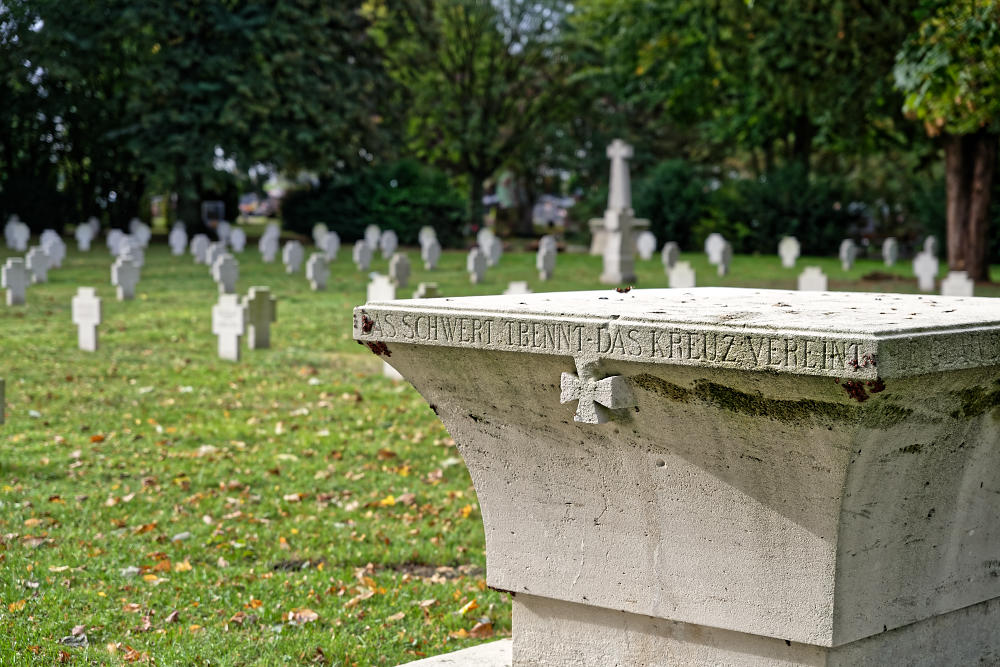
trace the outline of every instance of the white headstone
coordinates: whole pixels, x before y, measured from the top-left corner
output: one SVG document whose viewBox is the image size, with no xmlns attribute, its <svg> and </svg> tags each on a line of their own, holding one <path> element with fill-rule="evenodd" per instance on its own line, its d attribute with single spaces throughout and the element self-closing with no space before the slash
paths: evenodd
<svg viewBox="0 0 1000 667">
<path fill-rule="evenodd" d="M 216 234 L 219 241 L 223 246 L 228 246 L 232 230 L 232 225 L 227 221 L 223 220 L 216 223 Z"/>
<path fill-rule="evenodd" d="M 368 244 L 366 240 L 358 240 L 354 246 L 352 256 L 354 262 L 360 271 L 365 272 L 368 270 L 372 257 L 373 252 L 372 247 Z"/>
<path fill-rule="evenodd" d="M 733 256 L 733 250 L 731 244 L 727 241 L 725 241 L 721 249 L 718 263 L 717 264 L 717 272 L 719 276 L 724 276 L 728 274 Z"/>
<path fill-rule="evenodd" d="M 923 246 L 924 252 L 936 257 L 937 257 L 938 253 L 938 242 L 936 237 L 932 235 L 928 235 L 925 239 Z"/>
<path fill-rule="evenodd" d="M 469 253 L 467 259 L 467 272 L 469 273 L 471 283 L 477 284 L 483 281 L 487 267 L 487 260 L 484 253 L 477 247 L 472 249 Z"/>
<path fill-rule="evenodd" d="M 322 247 L 324 239 L 328 233 L 328 229 L 325 223 L 319 222 L 312 227 L 312 236 L 314 243 L 317 247 Z"/>
<path fill-rule="evenodd" d="M 30 229 L 24 222 L 19 222 L 12 231 L 12 239 L 14 243 L 14 250 L 18 252 L 26 252 L 30 238 Z"/>
<path fill-rule="evenodd" d="M 670 288 L 694 288 L 696 275 L 689 262 L 677 261 L 668 273 L 668 283 Z"/>
<path fill-rule="evenodd" d="M 212 265 L 212 274 L 213 278 L 217 284 L 220 294 L 236 294 L 236 285 L 239 279 L 239 262 L 229 253 L 223 252 L 217 256 Z"/>
<path fill-rule="evenodd" d="M 480 246 L 486 259 L 488 267 L 492 267 L 497 266 L 502 255 L 503 251 L 503 243 L 501 239 L 495 235 L 486 236 L 486 245 Z"/>
<path fill-rule="evenodd" d="M 144 248 L 148 247 L 151 237 L 151 231 L 150 227 L 140 220 L 134 218 L 130 224 L 130 234 L 136 238 L 140 245 Z"/>
<path fill-rule="evenodd" d="M 552 278 L 554 271 L 556 259 L 556 252 L 548 245 L 540 245 L 536 255 L 536 269 L 538 270 L 540 280 L 546 281 Z"/>
<path fill-rule="evenodd" d="M 270 263 L 274 261 L 279 248 L 279 236 L 275 234 L 264 233 L 259 240 L 258 247 L 262 257 L 262 261 L 266 263 Z"/>
<path fill-rule="evenodd" d="M 119 256 L 112 265 L 111 270 L 111 284 L 116 287 L 117 299 L 120 301 L 130 300 L 134 299 L 135 292 L 135 288 L 139 280 L 140 274 L 139 267 L 127 256 Z"/>
<path fill-rule="evenodd" d="M 116 257 L 120 254 L 120 245 L 126 237 L 125 233 L 121 229 L 110 229 L 106 238 L 106 244 L 110 253 Z"/>
<path fill-rule="evenodd" d="M 93 229 L 88 225 L 80 223 L 75 230 L 74 235 L 78 245 L 78 250 L 82 252 L 86 252 L 90 250 L 90 246 L 94 236 Z"/>
<path fill-rule="evenodd" d="M 921 291 L 930 292 L 934 292 L 936 278 L 939 271 L 939 261 L 937 256 L 926 251 L 926 250 L 917 254 L 913 261 L 913 270 L 918 280 L 918 286 Z"/>
<path fill-rule="evenodd" d="M 212 308 L 212 331 L 218 338 L 218 353 L 220 358 L 232 361 L 239 361 L 241 356 L 240 339 L 246 331 L 247 315 L 246 309 L 236 294 L 221 294 L 218 303 Z"/>
<path fill-rule="evenodd" d="M 325 290 L 329 275 L 329 269 L 327 261 L 325 257 L 322 253 L 317 252 L 311 254 L 306 264 L 305 275 L 310 284 L 311 290 L 316 291 Z"/>
<path fill-rule="evenodd" d="M 439 296 L 438 291 L 438 284 L 431 282 L 422 282 L 418 284 L 418 288 L 413 294 L 412 298 L 418 299 L 421 298 L 435 298 Z"/>
<path fill-rule="evenodd" d="M 411 271 L 410 262 L 406 254 L 401 252 L 396 252 L 392 257 L 389 263 L 389 277 L 396 286 L 400 288 L 406 288 Z"/>
<path fill-rule="evenodd" d="M 122 239 L 118 247 L 119 252 L 117 256 L 129 256 L 133 263 L 141 269 L 144 265 L 145 256 L 143 247 L 138 238 L 131 235 L 125 235 Z"/>
<path fill-rule="evenodd" d="M 970 279 L 965 271 L 951 271 L 944 280 L 941 281 L 941 295 L 946 296 L 971 297 L 974 295 L 974 282 Z"/>
<path fill-rule="evenodd" d="M 188 244 L 188 237 L 186 231 L 183 226 L 175 225 L 172 229 L 168 236 L 168 243 L 174 256 L 182 256 L 186 251 Z"/>
<path fill-rule="evenodd" d="M 440 244 L 435 237 L 421 243 L 421 257 L 426 270 L 430 271 L 435 269 L 440 258 L 441 254 L 441 248 Z"/>
<path fill-rule="evenodd" d="M 197 234 L 191 239 L 190 246 L 190 251 L 194 259 L 195 263 L 202 264 L 207 263 L 207 253 L 210 241 L 206 234 Z"/>
<path fill-rule="evenodd" d="M 551 249 L 554 253 L 558 254 L 558 245 L 556 237 L 550 234 L 542 236 L 539 240 L 538 245 L 539 249 L 546 248 Z"/>
<path fill-rule="evenodd" d="M 244 252 L 247 240 L 245 231 L 240 227 L 232 227 L 228 238 L 228 242 L 233 252 L 240 253 Z"/>
<path fill-rule="evenodd" d="M 422 247 L 432 240 L 437 241 L 437 237 L 435 229 L 430 226 L 423 226 L 420 230 L 418 236 L 419 242 Z"/>
<path fill-rule="evenodd" d="M 221 242 L 210 242 L 207 247 L 205 255 L 205 262 L 208 266 L 211 274 L 216 260 L 224 254 L 225 254 L 225 244 Z"/>
<path fill-rule="evenodd" d="M 51 229 L 46 229 L 42 231 L 39 237 L 39 245 L 44 246 L 50 241 L 56 239 L 60 239 L 59 234 L 55 230 Z"/>
<path fill-rule="evenodd" d="M 41 247 L 37 246 L 33 246 L 28 252 L 25 258 L 26 265 L 31 274 L 32 283 L 43 283 L 47 282 L 47 274 L 49 267 L 49 257 Z"/>
<path fill-rule="evenodd" d="M 636 240 L 637 250 L 641 259 L 646 261 L 651 260 L 656 251 L 657 243 L 656 236 L 651 232 L 646 230 L 639 233 Z"/>
<path fill-rule="evenodd" d="M 94 215 L 87 219 L 87 224 L 91 227 L 94 232 L 94 236 L 96 237 L 100 231 L 100 222 Z"/>
<path fill-rule="evenodd" d="M 57 234 L 54 234 L 42 240 L 42 247 L 50 258 L 51 267 L 60 268 L 66 255 L 66 245 L 63 241 Z"/>
<path fill-rule="evenodd" d="M 22 258 L 8 258 L 0 271 L 0 285 L 7 290 L 6 301 L 8 306 L 25 304 L 25 292 L 30 279 L 28 270 Z"/>
<path fill-rule="evenodd" d="M 15 229 L 20 223 L 20 218 L 15 214 L 13 214 L 8 217 L 4 227 L 5 240 L 6 244 L 9 249 L 14 249 L 14 244 L 15 246 L 13 235 Z"/>
<path fill-rule="evenodd" d="M 395 253 L 398 246 L 398 238 L 394 230 L 386 230 L 381 235 L 379 241 L 379 246 L 382 253 L 383 259 L 390 259 Z"/>
<path fill-rule="evenodd" d="M 513 295 L 528 294 L 533 293 L 526 281 L 513 281 L 508 284 L 507 289 L 502 293 L 505 295 Z"/>
<path fill-rule="evenodd" d="M 485 248 L 495 236 L 495 235 L 492 229 L 488 227 L 482 227 L 477 233 L 476 240 L 477 238 L 477 245 L 481 248 Z"/>
<path fill-rule="evenodd" d="M 717 233 L 712 233 L 706 238 L 704 246 L 705 252 L 708 257 L 709 262 L 714 265 L 718 265 L 721 260 L 723 250 L 727 242 L 721 234 Z"/>
<path fill-rule="evenodd" d="M 893 266 L 898 258 L 898 245 L 897 240 L 893 237 L 888 237 L 883 241 L 882 251 L 882 255 L 886 266 Z"/>
<path fill-rule="evenodd" d="M 843 271 L 849 271 L 852 267 L 857 255 L 857 247 L 853 239 L 845 239 L 840 243 L 839 256 Z"/>
<path fill-rule="evenodd" d="M 380 228 L 377 225 L 371 224 L 366 227 L 364 235 L 364 239 L 366 243 L 373 252 L 378 249 L 381 232 Z"/>
<path fill-rule="evenodd" d="M 323 253 L 325 258 L 328 262 L 332 262 L 336 260 L 341 244 L 340 237 L 336 231 L 328 231 L 317 245 Z"/>
<path fill-rule="evenodd" d="M 270 292 L 269 287 L 259 286 L 253 286 L 242 300 L 247 315 L 248 327 L 247 333 L 248 337 L 248 348 L 253 349 L 264 349 L 270 347 L 270 325 L 276 321 L 276 299 Z"/>
<path fill-rule="evenodd" d="M 367 287 L 367 302 L 382 301 L 391 300 L 395 299 L 396 287 L 387 275 L 372 273 L 370 276 L 370 282 Z"/>
<path fill-rule="evenodd" d="M 620 139 L 616 139 L 606 148 L 606 156 L 611 162 L 608 209 L 619 211 L 630 211 L 632 207 L 630 178 L 627 160 L 631 159 L 634 154 L 633 147 Z"/>
<path fill-rule="evenodd" d="M 665 243 L 661 252 L 661 260 L 665 270 L 668 274 L 671 268 L 676 264 L 679 258 L 679 245 L 675 242 L 669 242 Z"/>
<path fill-rule="evenodd" d="M 779 242 L 778 249 L 778 253 L 781 259 L 783 268 L 794 268 L 797 260 L 800 255 L 801 247 L 799 242 L 794 236 L 786 236 Z"/>
<path fill-rule="evenodd" d="M 286 273 L 291 274 L 297 273 L 301 268 L 304 256 L 304 251 L 301 243 L 295 240 L 287 241 L 282 251 L 282 259 L 286 269 Z"/>
<path fill-rule="evenodd" d="M 79 287 L 76 296 L 71 300 L 72 322 L 78 326 L 78 343 L 79 349 L 87 351 L 96 351 L 98 347 L 98 336 L 97 327 L 102 321 L 101 300 L 96 294 L 95 288 L 89 287 Z"/>
<path fill-rule="evenodd" d="M 810 266 L 805 268 L 798 278 L 798 290 L 803 291 L 827 291 L 827 287 L 828 283 L 827 278 L 820 267 Z"/>
</svg>

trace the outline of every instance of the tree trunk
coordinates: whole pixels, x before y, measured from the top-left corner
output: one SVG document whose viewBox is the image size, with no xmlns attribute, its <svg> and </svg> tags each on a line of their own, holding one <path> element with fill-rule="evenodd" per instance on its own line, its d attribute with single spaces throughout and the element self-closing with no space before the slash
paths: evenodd
<svg viewBox="0 0 1000 667">
<path fill-rule="evenodd" d="M 951 270 L 966 271 L 970 278 L 977 281 L 989 280 L 987 237 L 991 188 L 997 155 L 997 136 L 987 131 L 981 131 L 972 134 L 962 135 L 945 135 L 944 140 L 946 169 L 947 225 L 948 264 Z"/>
<path fill-rule="evenodd" d="M 814 139 L 817 133 L 817 127 L 806 114 L 801 114 L 795 118 L 794 131 L 794 139 L 792 147 L 792 159 L 800 164 L 804 169 L 809 174 L 812 149 Z"/>
<path fill-rule="evenodd" d="M 517 199 L 515 217 L 513 228 L 515 235 L 528 239 L 534 235 L 533 216 L 533 204 L 536 198 L 536 193 L 533 184 L 533 179 L 527 176 L 518 176 L 516 182 Z"/>
<path fill-rule="evenodd" d="M 469 221 L 475 230 L 480 229 L 484 224 L 483 193 L 484 192 L 483 183 L 486 177 L 478 174 L 470 174 L 471 183 L 469 189 L 469 196 L 468 207 Z"/>
</svg>

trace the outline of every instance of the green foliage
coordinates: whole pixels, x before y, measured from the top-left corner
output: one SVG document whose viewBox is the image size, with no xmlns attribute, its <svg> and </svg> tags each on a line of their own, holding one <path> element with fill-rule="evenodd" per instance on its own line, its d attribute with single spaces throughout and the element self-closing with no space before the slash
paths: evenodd
<svg viewBox="0 0 1000 667">
<path fill-rule="evenodd" d="M 461 231 L 465 212 L 463 196 L 452 187 L 442 172 L 409 159 L 385 165 L 375 166 L 324 180 L 315 188 L 294 191 L 288 194 L 282 206 L 284 227 L 308 235 L 315 223 L 322 221 L 341 236 L 342 241 L 349 242 L 363 237 L 365 227 L 371 223 L 396 232 L 402 245 L 417 245 L 419 229 L 426 224 L 434 227 L 443 246 L 459 246 L 462 240 Z"/>
<path fill-rule="evenodd" d="M 711 196 L 708 183 L 698 172 L 694 166 L 683 160 L 676 159 L 665 161 L 657 165 L 633 185 L 633 207 L 637 216 L 650 219 L 650 229 L 662 242 L 675 241 L 683 248 L 691 248 L 691 233 L 696 224 L 708 214 Z"/>
<path fill-rule="evenodd" d="M 983 129 L 997 130 L 1000 119 L 1000 26 L 1000 3 L 996 0 L 964 0 L 960 2 L 939 3 L 936 10 L 905 43 L 897 55 L 894 73 L 896 87 L 905 94 L 904 112 L 922 122 L 929 136 L 934 136 L 942 132 L 954 134 L 970 134 Z"/>
</svg>

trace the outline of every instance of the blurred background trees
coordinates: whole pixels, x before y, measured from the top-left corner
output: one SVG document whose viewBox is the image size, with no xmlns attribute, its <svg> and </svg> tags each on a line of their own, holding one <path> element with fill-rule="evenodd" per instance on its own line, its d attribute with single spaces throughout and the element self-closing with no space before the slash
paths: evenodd
<svg viewBox="0 0 1000 667">
<path fill-rule="evenodd" d="M 998 0 L 808 0 L 800 3 L 748 0 L 350 0 L 344 3 L 239 1 L 7 0 L 0 9 L 0 216 L 16 213 L 39 229 L 98 216 L 118 226 L 145 208 L 151 194 L 170 195 L 169 215 L 190 220 L 202 199 L 226 199 L 257 189 L 268 175 L 281 174 L 291 186 L 285 223 L 304 229 L 320 219 L 352 238 L 362 220 L 382 221 L 406 238 L 425 223 L 441 227 L 455 244 L 483 222 L 487 205 L 503 233 L 529 236 L 536 230 L 532 207 L 544 194 L 575 198 L 569 218 L 580 227 L 605 207 L 607 171 L 604 146 L 618 135 L 637 146 L 633 170 L 636 214 L 650 218 L 656 235 L 695 248 L 711 230 L 728 234 L 741 252 L 771 252 L 778 236 L 795 233 L 809 252 L 834 252 L 836 240 L 850 234 L 872 239 L 891 234 L 913 243 L 927 233 L 945 234 L 951 264 L 981 277 L 1000 245 L 987 230 L 998 215 L 995 199 L 998 66 Z"/>
</svg>

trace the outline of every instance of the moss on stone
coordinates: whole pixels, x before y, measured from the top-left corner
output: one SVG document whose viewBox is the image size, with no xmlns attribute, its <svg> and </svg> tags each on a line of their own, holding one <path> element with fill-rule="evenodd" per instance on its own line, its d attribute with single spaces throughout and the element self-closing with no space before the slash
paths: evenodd
<svg viewBox="0 0 1000 667">
<path fill-rule="evenodd" d="M 691 394 L 690 390 L 675 384 L 666 381 L 656 376 L 649 374 L 638 374 L 629 378 L 632 384 L 637 387 L 656 394 L 673 401 L 682 402 L 686 402 L 690 400 Z"/>
</svg>

